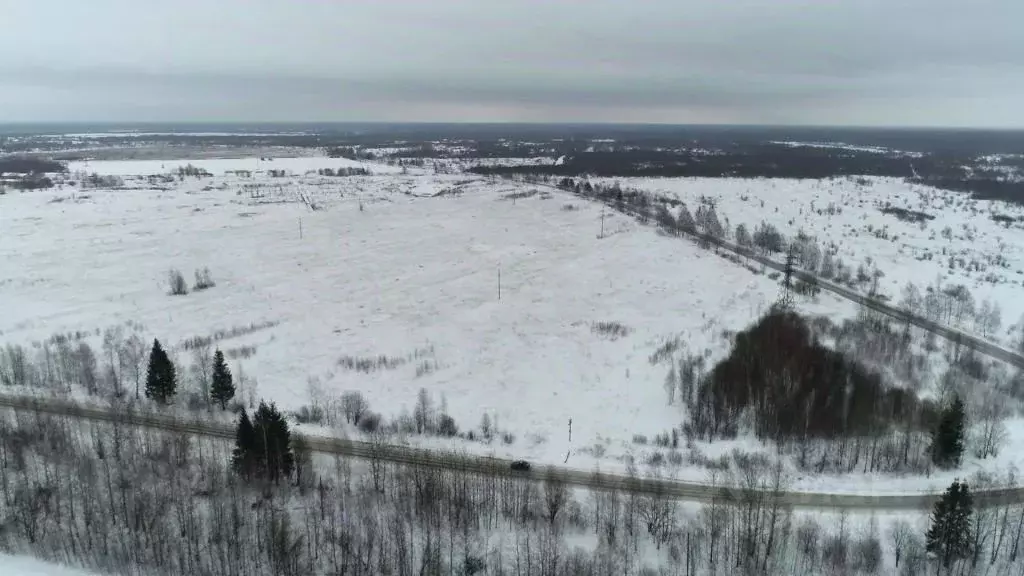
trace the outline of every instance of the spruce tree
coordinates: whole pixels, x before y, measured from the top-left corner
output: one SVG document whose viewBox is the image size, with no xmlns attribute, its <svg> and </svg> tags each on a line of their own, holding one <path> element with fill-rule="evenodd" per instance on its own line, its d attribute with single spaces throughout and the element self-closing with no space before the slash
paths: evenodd
<svg viewBox="0 0 1024 576">
<path fill-rule="evenodd" d="M 961 462 L 964 446 L 966 419 L 964 404 L 957 394 L 948 406 L 943 410 L 937 427 L 933 435 L 931 451 L 933 462 L 939 467 L 957 467 Z"/>
<path fill-rule="evenodd" d="M 269 405 L 261 401 L 253 420 L 253 425 L 255 436 L 255 467 L 267 480 L 278 484 L 281 478 L 291 476 L 294 469 L 294 457 L 291 445 L 289 428 L 287 422 L 273 403 Z"/>
<path fill-rule="evenodd" d="M 219 349 L 215 351 L 213 363 L 212 385 L 210 391 L 211 397 L 213 401 L 221 406 L 223 411 L 226 407 L 226 403 L 234 397 L 235 393 L 235 388 L 231 373 L 224 359 L 223 353 Z"/>
<path fill-rule="evenodd" d="M 145 390 L 146 397 L 154 400 L 162 404 L 169 404 L 176 392 L 176 376 L 174 366 L 159 342 L 155 339 L 150 353 Z"/>
<path fill-rule="evenodd" d="M 966 558 L 970 552 L 971 521 L 973 502 L 967 484 L 954 481 L 934 507 L 930 527 L 926 535 L 926 549 L 940 559 L 944 568 L 948 568 L 952 560 Z"/>
<path fill-rule="evenodd" d="M 255 469 L 255 460 L 257 456 L 256 433 L 247 413 L 243 407 L 240 415 L 236 433 L 236 445 L 233 451 L 232 460 L 232 468 L 236 473 L 244 478 L 249 479 Z"/>
</svg>

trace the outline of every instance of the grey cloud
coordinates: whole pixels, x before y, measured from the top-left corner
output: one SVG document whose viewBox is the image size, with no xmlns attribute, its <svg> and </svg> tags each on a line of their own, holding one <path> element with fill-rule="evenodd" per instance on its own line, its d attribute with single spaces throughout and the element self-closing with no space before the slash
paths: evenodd
<svg viewBox="0 0 1024 576">
<path fill-rule="evenodd" d="M 462 120 L 473 114 L 496 114 L 495 119 L 556 120 L 590 114 L 597 120 L 636 119 L 673 122 L 723 121 L 851 124 L 1024 125 L 1024 112 L 1011 103 L 1024 100 L 1024 44 L 1017 31 L 1024 9 L 1011 1 L 979 0 L 971 4 L 946 0 L 837 0 L 811 3 L 792 0 L 711 0 L 623 2 L 440 0 L 433 2 L 293 2 L 286 0 L 143 2 L 123 0 L 93 0 L 87 10 L 69 0 L 37 0 L 16 5 L 15 14 L 25 25 L 0 38 L 0 115 L 45 118 L 54 114 L 85 116 L 118 107 L 147 119 L 205 119 L 228 113 L 241 119 L 277 118 L 348 119 Z"/>
</svg>

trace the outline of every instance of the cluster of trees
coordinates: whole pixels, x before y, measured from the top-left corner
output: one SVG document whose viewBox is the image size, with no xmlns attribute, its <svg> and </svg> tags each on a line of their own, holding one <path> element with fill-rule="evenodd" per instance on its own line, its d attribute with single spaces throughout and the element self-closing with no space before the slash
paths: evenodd
<svg viewBox="0 0 1024 576">
<path fill-rule="evenodd" d="M 158 340 L 154 340 L 150 353 L 146 375 L 145 392 L 146 397 L 162 405 L 167 405 L 172 403 L 178 388 L 178 381 L 177 370 Z M 217 348 L 212 359 L 212 385 L 209 390 L 209 401 L 220 406 L 223 411 L 235 394 L 235 388 L 230 370 L 227 365 L 222 351 Z"/>
<path fill-rule="evenodd" d="M 147 345 L 136 332 L 125 338 L 123 327 L 116 327 L 103 332 L 102 365 L 97 354 L 84 338 L 90 334 L 82 333 L 58 334 L 29 348 L 21 345 L 8 344 L 0 350 L 0 382 L 8 386 L 40 388 L 66 392 L 76 386 L 90 394 L 101 394 L 121 397 L 126 393 L 125 386 L 134 381 L 137 398 L 146 373 Z"/>
<path fill-rule="evenodd" d="M 689 437 L 713 439 L 734 437 L 742 430 L 749 430 L 759 438 L 775 442 L 781 452 L 793 455 L 799 468 L 817 472 L 902 471 L 926 472 L 934 467 L 955 468 L 960 465 L 970 434 L 968 412 L 955 386 L 948 389 L 945 402 L 918 399 L 913 386 L 892 387 L 874 367 L 905 378 L 904 383 L 914 383 L 924 360 L 913 352 L 909 332 L 895 330 L 889 321 L 875 316 L 850 320 L 837 327 L 822 319 L 809 322 L 788 308 L 774 308 L 749 329 L 736 335 L 731 353 L 705 373 L 702 362 L 685 365 L 688 394 L 680 394 L 692 417 L 683 429 Z M 996 455 L 1005 436 L 1002 421 L 1007 411 L 984 409 L 1002 402 L 996 395 L 987 395 L 978 402 L 973 440 L 978 457 Z M 683 381 L 683 365 L 671 367 L 668 379 L 676 383 Z M 823 337 L 831 339 L 834 349 L 820 344 Z"/>
<path fill-rule="evenodd" d="M 236 396 L 236 382 L 221 349 L 211 350 L 209 342 L 193 347 L 194 362 L 189 374 L 173 360 L 158 339 L 148 346 L 141 336 L 141 326 L 130 323 L 124 326 L 113 326 L 102 333 L 102 348 L 97 353 L 87 341 L 88 333 L 58 334 L 29 348 L 9 343 L 0 349 L 0 384 L 6 386 L 36 388 L 67 393 L 77 388 L 91 395 L 117 400 L 131 396 L 133 386 L 135 400 L 144 396 L 162 405 L 172 404 L 181 389 L 183 376 L 190 375 L 195 388 L 188 390 L 188 407 L 201 408 L 218 405 L 225 410 Z"/>
<path fill-rule="evenodd" d="M 711 154 L 700 148 L 686 148 L 661 142 L 647 142 L 627 147 L 621 143 L 613 149 L 576 150 L 569 154 L 563 163 L 556 165 L 538 163 L 513 166 L 477 166 L 470 170 L 476 173 L 490 175 L 528 174 L 565 177 L 587 174 L 603 177 L 639 177 L 774 178 L 821 179 L 841 176 L 877 176 L 903 178 L 910 182 L 947 190 L 969 193 L 979 199 L 1000 199 L 1020 203 L 1024 183 L 1006 178 L 1004 173 L 989 168 L 978 161 L 977 154 L 965 154 L 961 156 L 927 155 L 914 160 L 912 170 L 904 157 L 898 154 L 887 155 L 843 149 L 804 147 L 787 147 L 763 142 L 740 144 L 732 141 Z M 963 166 L 972 166 L 971 171 L 964 171 Z"/>
<path fill-rule="evenodd" d="M 66 164 L 47 158 L 32 156 L 20 156 L 16 155 L 0 157 L 0 176 L 7 174 L 30 174 L 59 173 L 66 172 L 67 168 Z"/>
<path fill-rule="evenodd" d="M 55 183 L 49 176 L 34 174 L 14 177 L 6 177 L 0 180 L 0 192 L 6 187 L 19 190 L 29 190 L 46 189 L 54 187 Z"/>
<path fill-rule="evenodd" d="M 695 235 L 705 248 L 712 242 L 729 239 L 728 219 L 723 227 L 712 201 L 703 200 L 694 215 L 682 201 L 657 198 L 640 190 L 623 187 L 617 183 L 607 184 L 593 183 L 588 180 L 565 177 L 556 183 L 562 189 L 599 200 L 621 211 L 635 215 L 642 221 L 652 218 L 662 228 L 674 234 L 685 233 Z M 763 221 L 752 231 L 742 222 L 736 226 L 732 239 L 741 250 L 757 251 L 769 256 L 785 252 L 795 266 L 814 275 L 866 290 L 872 297 L 883 297 L 879 293 L 880 280 L 885 276 L 870 256 L 854 270 L 836 256 L 836 246 L 822 247 L 817 240 L 800 230 L 790 241 L 773 225 Z M 962 326 L 972 326 L 975 331 L 987 337 L 997 334 L 1002 324 L 1000 304 L 987 299 L 977 306 L 969 289 L 963 285 L 943 286 L 937 281 L 922 293 L 912 282 L 904 288 L 900 306 L 911 313 L 939 323 Z M 801 281 L 796 287 L 798 292 L 812 295 L 818 291 L 817 286 Z"/>
<path fill-rule="evenodd" d="M 569 489 L 552 470 L 538 483 L 497 468 L 485 473 L 463 471 L 455 454 L 448 466 L 422 467 L 379 460 L 371 453 L 369 467 L 356 467 L 344 456 L 315 456 L 300 448 L 273 407 L 264 405 L 254 413 L 248 438 L 233 447 L 223 440 L 109 422 L 86 424 L 73 419 L 28 412 L 0 411 L 0 514 L 7 520 L 0 534 L 0 549 L 29 552 L 42 558 L 111 573 L 242 575 L 247 574 L 512 574 L 624 576 L 655 574 L 897 574 L 916 576 L 942 570 L 960 574 L 1001 573 L 1016 566 L 1024 507 L 973 507 L 966 486 L 950 490 L 937 504 L 927 533 L 902 519 L 883 531 L 873 520 L 857 528 L 846 514 L 824 523 L 812 515 L 797 515 L 780 499 L 789 482 L 782 467 L 761 457 L 734 453 L 727 470 L 714 473 L 708 482 L 719 488 L 708 503 L 685 509 L 664 493 L 609 489 L 591 492 Z M 631 465 L 626 488 L 642 481 L 640 472 Z M 569 544 L 585 536 L 596 543 L 584 549 Z M 649 478 L 664 478 L 660 469 L 650 469 Z M 979 479 L 972 487 L 991 488 Z M 280 450 L 290 439 L 292 451 Z"/>
<path fill-rule="evenodd" d="M 371 176 L 373 173 L 368 169 L 360 167 L 341 167 L 337 169 L 327 168 L 318 169 L 317 174 L 321 176 L 332 177 L 367 176 Z"/>
<path fill-rule="evenodd" d="M 910 313 L 924 317 L 934 322 L 956 325 L 966 327 L 970 326 L 977 332 L 987 337 L 997 334 L 1002 325 L 1002 310 L 999 303 L 986 299 L 979 306 L 969 288 L 962 284 L 944 285 L 937 279 L 922 292 L 915 284 L 908 282 L 901 291 L 900 307 Z"/>
<path fill-rule="evenodd" d="M 278 485 L 282 479 L 290 478 L 296 469 L 290 431 L 287 422 L 274 404 L 261 401 L 251 421 L 246 410 L 242 409 L 237 427 L 235 448 L 232 454 L 231 466 L 233 471 L 246 480 L 259 480 Z"/>
<path fill-rule="evenodd" d="M 76 173 L 79 184 L 82 189 L 112 189 L 124 187 L 124 179 L 118 176 L 112 175 L 101 175 L 97 173 L 83 173 Z"/>
<path fill-rule="evenodd" d="M 893 421 L 905 419 L 917 401 L 902 391 L 886 389 L 879 376 L 846 359 L 843 355 L 816 342 L 809 325 L 795 312 L 779 310 L 769 313 L 748 330 L 737 334 L 731 354 L 713 368 L 701 386 L 693 415 L 694 430 L 709 438 L 736 435 L 742 414 L 749 413 L 756 436 L 767 439 L 789 440 L 858 435 L 883 429 Z"/>
<path fill-rule="evenodd" d="M 617 183 L 606 185 L 585 180 L 566 177 L 556 182 L 560 188 L 601 201 L 618 210 L 635 216 L 643 222 L 652 217 L 659 226 L 673 234 L 688 234 L 696 236 L 702 246 L 707 247 L 732 238 L 740 251 L 757 252 L 765 256 L 773 256 L 783 253 L 794 256 L 794 265 L 808 272 L 855 287 L 866 287 L 872 295 L 877 293 L 879 280 L 883 275 L 868 259 L 867 266 L 861 264 L 855 272 L 834 256 L 836 247 L 823 248 L 816 239 L 800 231 L 791 241 L 774 225 L 763 221 L 751 231 L 744 223 L 737 224 L 733 233 L 726 217 L 724 225 L 710 200 L 703 198 L 694 215 L 685 203 L 674 199 L 657 198 L 646 192 L 621 186 Z M 799 292 L 814 295 L 818 290 L 816 285 L 802 281 L 795 286 Z"/>
<path fill-rule="evenodd" d="M 315 381 L 309 383 L 310 406 L 301 408 L 297 415 L 302 422 L 313 422 L 330 427 L 338 427 L 342 424 L 350 424 L 367 434 L 373 436 L 378 434 L 429 435 L 451 438 L 457 436 L 470 441 L 492 442 L 497 439 L 506 444 L 514 442 L 514 435 L 501 429 L 497 418 L 485 412 L 482 416 L 478 427 L 462 430 L 453 417 L 448 412 L 446 398 L 442 395 L 439 405 L 423 387 L 418 392 L 412 412 L 404 410 L 396 417 L 387 421 L 378 413 L 371 410 L 369 403 L 359 391 L 348 391 L 334 398 Z"/>
<path fill-rule="evenodd" d="M 203 168 L 195 166 L 190 163 L 184 166 L 180 166 L 173 172 L 182 180 L 186 177 L 196 177 L 194 178 L 212 177 L 212 174 Z"/>
</svg>

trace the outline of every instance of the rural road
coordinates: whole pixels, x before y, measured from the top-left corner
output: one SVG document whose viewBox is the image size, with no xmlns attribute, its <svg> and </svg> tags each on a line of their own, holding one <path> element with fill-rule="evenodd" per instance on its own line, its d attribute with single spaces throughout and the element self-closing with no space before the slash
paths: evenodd
<svg viewBox="0 0 1024 576">
<path fill-rule="evenodd" d="M 668 498 L 698 502 L 727 501 L 744 498 L 741 491 L 697 483 L 639 478 L 559 467 L 536 467 L 527 473 L 510 470 L 511 461 L 487 456 L 458 455 L 396 445 L 321 436 L 304 436 L 311 450 L 327 454 L 337 454 L 362 459 L 378 459 L 399 464 L 462 470 L 475 474 L 525 477 L 539 481 L 552 477 L 571 485 L 586 488 L 663 495 Z M 105 408 L 89 407 L 65 400 L 18 396 L 0 396 L 0 406 L 21 410 L 193 434 L 233 441 L 235 437 L 235 425 L 197 418 L 193 419 L 150 410 L 124 409 L 117 411 Z M 778 494 L 780 504 L 800 508 L 895 511 L 902 510 L 929 511 L 939 494 L 871 495 L 788 492 Z M 1009 488 L 974 493 L 975 504 L 981 506 L 1012 504 L 1024 502 L 1024 488 Z"/>
<path fill-rule="evenodd" d="M 795 268 L 792 273 L 795 278 L 808 282 L 816 282 L 819 287 L 861 305 L 894 318 L 899 321 L 911 324 L 981 353 L 1024 370 L 1024 356 L 972 335 L 939 323 L 934 322 L 889 305 L 843 286 L 826 280 L 804 271 Z M 711 239 L 700 234 L 699 237 L 730 251 L 768 267 L 784 273 L 785 265 L 745 250 L 729 242 L 719 239 Z"/>
<path fill-rule="evenodd" d="M 794 267 L 793 276 L 798 279 L 817 284 L 821 288 L 839 296 L 906 323 L 916 326 L 993 358 L 1007 363 L 1024 371 L 1024 355 L 1002 347 L 978 337 L 913 314 L 835 283 Z M 723 239 L 715 237 L 696 231 L 682 233 L 683 236 L 706 242 L 734 253 L 742 257 L 780 272 L 785 272 L 785 265 L 755 253 Z M 617 209 L 613 202 L 602 202 L 601 199 L 583 194 L 576 194 L 581 197 L 598 203 L 602 203 L 610 209 L 622 212 L 634 217 L 639 217 L 636 213 L 628 209 L 624 211 Z M 576 193 L 553 185 L 544 185 L 550 188 L 563 192 Z"/>
</svg>

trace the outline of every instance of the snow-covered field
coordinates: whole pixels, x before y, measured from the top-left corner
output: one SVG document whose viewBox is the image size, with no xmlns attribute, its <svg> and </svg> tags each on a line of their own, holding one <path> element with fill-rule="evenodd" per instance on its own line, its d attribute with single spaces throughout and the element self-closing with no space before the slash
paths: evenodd
<svg viewBox="0 0 1024 576">
<path fill-rule="evenodd" d="M 94 576 L 93 573 L 57 564 L 49 563 L 26 556 L 12 556 L 0 553 L 0 574 L 15 576 Z"/>
<path fill-rule="evenodd" d="M 326 168 L 333 169 L 363 167 L 382 174 L 400 172 L 399 168 L 378 164 L 361 163 L 341 158 L 331 158 L 320 156 L 309 157 L 263 158 L 253 157 L 249 158 L 229 159 L 220 158 L 204 159 L 97 161 L 85 161 L 69 162 L 68 169 L 71 174 L 81 172 L 115 176 L 143 176 L 173 173 L 189 165 L 206 171 L 215 176 L 224 176 L 227 171 L 247 171 L 258 177 L 270 170 L 284 170 L 289 175 L 303 176 L 308 172 Z"/>
<path fill-rule="evenodd" d="M 98 330 L 131 321 L 144 324 L 146 336 L 170 345 L 183 367 L 192 360 L 182 346 L 187 339 L 254 325 L 258 328 L 218 343 L 228 353 L 250 347 L 251 357 L 232 362 L 258 383 L 255 393 L 291 410 L 310 403 L 310 381 L 332 398 L 346 391 L 362 391 L 374 409 L 390 418 L 411 412 L 421 387 L 465 429 L 478 427 L 484 414 L 516 441 L 458 447 L 548 463 L 586 469 L 623 470 L 622 454 L 650 451 L 631 442 L 635 435 L 655 436 L 679 425 L 685 417 L 678 406 L 668 406 L 663 388 L 667 367 L 650 363 L 651 354 L 666 341 L 679 337 L 689 352 L 719 359 L 728 349 L 728 332 L 743 329 L 777 299 L 778 283 L 694 245 L 560 191 L 461 175 L 435 175 L 340 159 L 314 158 L 90 162 L 70 166 L 71 171 L 123 176 L 124 185 L 115 190 L 69 187 L 0 196 L 0 302 L 0 343 L 28 343 L 61 332 L 90 331 L 99 350 Z M 1024 264 L 1024 231 L 982 226 L 985 215 L 969 220 L 962 211 L 938 212 L 932 192 L 908 196 L 893 183 L 749 181 L 649 180 L 625 183 L 675 194 L 689 202 L 702 194 L 720 199 L 720 215 L 752 227 L 764 218 L 788 233 L 801 226 L 810 234 L 836 242 L 850 262 L 871 255 L 886 273 L 886 289 L 897 292 L 906 279 L 931 279 L 943 267 L 913 258 L 923 250 L 942 251 L 944 240 L 927 240 L 942 222 L 962 234 L 961 220 L 971 222 L 976 242 L 950 244 L 979 258 L 998 245 L 1012 266 L 1002 271 L 1003 282 L 976 288 L 978 297 L 997 297 L 1009 315 L 1024 311 L 1012 273 Z M 795 477 L 793 489 L 889 493 L 941 489 L 951 479 L 941 474 L 929 478 Z M 190 280 L 194 269 L 209 267 L 217 286 L 183 296 L 168 296 L 167 271 L 176 267 Z M 938 216 L 924 230 L 879 213 L 873 203 L 900 200 Z M 816 302 L 801 301 L 804 311 L 841 318 L 855 313 L 852 304 L 824 292 Z M 144 176 L 172 172 L 189 163 L 213 176 L 176 179 L 154 188 Z M 999 460 L 967 464 L 959 474 L 981 467 L 1024 466 L 1024 456 L 1008 450 Z M 317 169 L 367 167 L 374 176 L 324 177 Z M 712 457 L 734 447 L 762 448 L 750 440 L 699 446 Z M 685 465 L 672 473 L 681 479 L 704 481 L 706 470 Z M 840 214 L 800 218 L 832 202 L 844 208 Z M 1010 445 L 1024 445 L 1024 427 L 1012 425 Z M 864 230 L 888 225 L 890 240 L 882 240 Z M 597 323 L 618 323 L 620 335 L 594 330 Z M 347 366 L 381 359 L 368 373 Z M 285 170 L 284 177 L 269 177 L 269 170 Z"/>
<path fill-rule="evenodd" d="M 623 184 L 679 198 L 695 209 L 702 196 L 715 200 L 719 217 L 731 233 L 742 222 L 752 231 L 762 220 L 774 225 L 789 238 L 802 230 L 825 246 L 833 242 L 838 248 L 838 258 L 854 268 L 863 263 L 875 266 L 884 274 L 878 288 L 897 302 L 907 281 L 917 284 L 921 290 L 939 280 L 943 286 L 963 284 L 970 289 L 978 306 L 987 298 L 1001 305 L 1003 325 L 993 339 L 1008 344 L 1012 342 L 1009 332 L 1024 314 L 1024 207 L 1000 201 L 973 200 L 969 195 L 906 183 L 899 179 L 869 178 L 840 178 L 821 180 L 686 179 L 680 178 L 615 179 Z M 921 212 L 933 217 L 923 223 L 906 221 L 880 211 L 887 206 Z M 1007 225 L 992 219 L 997 214 L 1017 220 Z M 974 330 L 970 322 L 961 328 Z"/>
<path fill-rule="evenodd" d="M 777 298 L 778 284 L 681 240 L 666 237 L 623 216 L 607 215 L 601 240 L 601 209 L 551 190 L 528 198 L 507 197 L 531 188 L 454 176 L 410 176 L 247 178 L 223 172 L 254 167 L 253 160 L 192 161 L 215 175 L 211 178 L 186 178 L 171 189 L 79 190 L 68 188 L 0 197 L 0 256 L 5 272 L 0 294 L 5 304 L 0 340 L 25 343 L 59 332 L 90 331 L 129 321 L 142 322 L 148 335 L 176 345 L 190 338 L 255 323 L 273 326 L 219 344 L 226 349 L 255 345 L 257 353 L 243 362 L 245 373 L 258 379 L 259 392 L 291 410 L 309 402 L 306 382 L 313 377 L 330 393 L 359 389 L 387 417 L 412 409 L 421 386 L 465 428 L 477 426 L 485 412 L 518 438 L 507 452 L 544 461 L 563 461 L 567 450 L 604 444 L 613 455 L 636 434 L 661 434 L 680 423 L 680 411 L 666 405 L 662 384 L 667 368 L 650 364 L 649 355 L 666 339 L 682 336 L 692 352 L 720 355 L 728 348 L 722 331 L 742 329 Z M 177 267 L 191 280 L 192 270 L 209 266 L 217 286 L 177 298 L 167 294 L 166 271 Z M 103 174 L 146 174 L 175 169 L 177 162 L 95 162 L 70 168 Z M 368 374 L 339 366 L 340 357 L 371 358 L 384 354 L 404 364 Z M 339 166 L 339 160 L 299 158 L 262 163 L 302 174 L 316 165 Z M 620 322 L 629 334 L 613 340 L 592 330 L 596 322 Z M 843 314 L 849 307 L 825 295 L 813 311 Z M 568 442 L 568 419 L 573 418 L 572 447 Z M 189 363 L 189 354 L 179 350 L 179 361 Z"/>
</svg>

